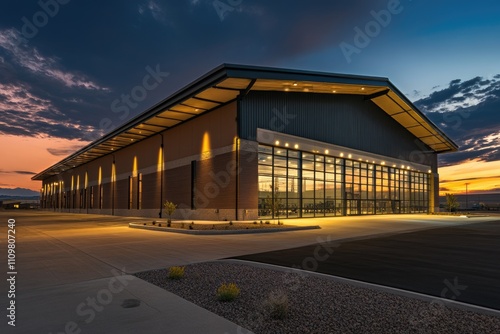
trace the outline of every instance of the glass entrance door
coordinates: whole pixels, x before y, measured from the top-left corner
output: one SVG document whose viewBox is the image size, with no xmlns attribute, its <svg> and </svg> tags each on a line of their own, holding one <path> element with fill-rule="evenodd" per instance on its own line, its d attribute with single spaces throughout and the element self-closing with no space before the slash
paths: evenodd
<svg viewBox="0 0 500 334">
<path fill-rule="evenodd" d="M 359 199 L 347 199 L 346 202 L 347 211 L 346 214 L 349 215 L 359 215 L 361 211 L 361 203 Z"/>
</svg>

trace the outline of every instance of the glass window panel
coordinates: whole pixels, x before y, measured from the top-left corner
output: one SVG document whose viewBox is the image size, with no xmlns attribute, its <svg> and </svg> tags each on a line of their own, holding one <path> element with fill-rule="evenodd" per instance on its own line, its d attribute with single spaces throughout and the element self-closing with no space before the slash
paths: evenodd
<svg viewBox="0 0 500 334">
<path fill-rule="evenodd" d="M 318 180 L 324 180 L 324 172 L 320 171 L 321 172 L 316 171 L 315 174 L 315 178 Z"/>
<path fill-rule="evenodd" d="M 264 199 L 267 195 L 271 193 L 272 181 L 272 177 L 270 176 L 265 176 L 259 175 L 258 179 L 259 189 L 259 197 L 264 197 Z"/>
<path fill-rule="evenodd" d="M 258 169 L 258 173 L 261 174 L 267 174 L 272 175 L 272 166 L 270 165 L 259 165 Z"/>
<path fill-rule="evenodd" d="M 313 198 L 314 196 L 314 181 L 312 180 L 302 180 L 302 194 L 304 198 L 306 197 Z"/>
<path fill-rule="evenodd" d="M 303 160 L 302 163 L 302 168 L 305 169 L 314 170 L 314 163 L 313 161 Z"/>
<path fill-rule="evenodd" d="M 335 171 L 335 165 L 330 163 L 327 163 L 325 167 L 327 168 L 325 169 L 327 172 L 334 173 Z"/>
<path fill-rule="evenodd" d="M 324 185 L 323 183 L 316 182 L 316 186 L 315 195 L 316 200 L 318 200 L 322 202 L 324 201 L 325 194 Z"/>
<path fill-rule="evenodd" d="M 281 199 L 286 198 L 287 184 L 287 178 L 275 177 L 274 181 L 275 181 L 274 185 L 275 189 L 275 197 L 277 197 L 277 199 Z"/>
<path fill-rule="evenodd" d="M 285 178 L 287 174 L 287 170 L 286 168 L 278 167 L 274 167 L 274 171 L 275 175 L 280 176 L 284 176 Z"/>
<path fill-rule="evenodd" d="M 315 161 L 318 162 L 324 162 L 324 156 L 318 155 L 315 156 Z"/>
<path fill-rule="evenodd" d="M 290 199 L 289 197 L 287 204 L 287 214 L 289 218 L 296 217 L 298 217 L 299 211 L 299 200 L 297 199 Z"/>
<path fill-rule="evenodd" d="M 288 150 L 288 157 L 293 158 L 299 158 L 299 154 L 300 152 L 298 151 Z"/>
<path fill-rule="evenodd" d="M 260 164 L 272 164 L 272 155 L 265 154 L 261 153 L 259 153 L 258 158 Z"/>
<path fill-rule="evenodd" d="M 288 198 L 299 198 L 298 187 L 299 189 L 299 180 L 294 178 L 289 178 L 288 181 Z"/>
<path fill-rule="evenodd" d="M 299 166 L 299 160 L 294 158 L 289 158 L 288 161 L 288 167 L 294 168 L 298 168 Z"/>
<path fill-rule="evenodd" d="M 297 179 L 298 175 L 298 170 L 296 169 L 289 168 L 288 171 L 288 177 L 296 177 Z"/>
<path fill-rule="evenodd" d="M 309 160 L 314 161 L 314 155 L 309 153 L 303 152 L 302 153 L 302 159 L 305 160 Z"/>
<path fill-rule="evenodd" d="M 259 144 L 258 151 L 263 153 L 272 154 L 272 147 L 268 146 L 260 145 Z"/>
<path fill-rule="evenodd" d="M 325 198 L 333 200 L 335 197 L 335 184 L 332 182 L 325 182 Z"/>
<path fill-rule="evenodd" d="M 335 181 L 335 174 L 330 173 L 326 173 L 325 175 L 325 179 L 328 181 Z"/>
<path fill-rule="evenodd" d="M 314 200 L 312 199 L 303 198 L 303 204 L 302 213 L 304 217 L 310 217 L 314 215 Z"/>
<path fill-rule="evenodd" d="M 303 169 L 302 174 L 303 179 L 314 179 L 314 171 L 304 170 Z"/>
<path fill-rule="evenodd" d="M 275 148 L 274 154 L 279 156 L 283 156 L 286 157 L 287 155 L 287 150 L 285 149 L 279 148 Z"/>
<path fill-rule="evenodd" d="M 335 196 L 337 200 L 342 199 L 344 197 L 342 191 L 342 185 L 338 183 L 336 183 L 335 192 Z"/>
<path fill-rule="evenodd" d="M 286 157 L 276 156 L 274 158 L 274 165 L 277 166 L 282 167 L 286 167 L 287 165 L 287 161 Z"/>
<path fill-rule="evenodd" d="M 321 162 L 317 162 L 316 161 L 315 166 L 316 171 L 324 171 L 324 163 Z"/>
</svg>

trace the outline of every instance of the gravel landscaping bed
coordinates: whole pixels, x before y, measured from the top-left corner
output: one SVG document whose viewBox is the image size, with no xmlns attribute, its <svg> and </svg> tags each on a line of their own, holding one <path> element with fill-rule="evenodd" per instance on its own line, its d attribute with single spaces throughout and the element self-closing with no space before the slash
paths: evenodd
<svg viewBox="0 0 500 334">
<path fill-rule="evenodd" d="M 500 318 L 443 306 L 436 302 L 428 302 L 337 282 L 319 277 L 305 276 L 295 273 L 278 271 L 241 264 L 218 262 L 186 265 L 183 279 L 173 280 L 167 278 L 168 269 L 137 273 L 136 276 L 171 292 L 256 333 L 500 333 Z M 241 290 L 240 296 L 232 302 L 219 302 L 216 297 L 217 288 L 224 283 L 235 283 Z M 288 301 L 288 312 L 284 319 L 274 319 L 271 315 L 271 304 L 283 304 L 283 294 Z"/>
</svg>

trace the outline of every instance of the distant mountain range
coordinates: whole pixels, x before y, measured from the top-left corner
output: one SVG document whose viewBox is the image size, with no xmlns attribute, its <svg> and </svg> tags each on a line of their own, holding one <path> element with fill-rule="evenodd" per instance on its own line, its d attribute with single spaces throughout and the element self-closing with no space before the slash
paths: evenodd
<svg viewBox="0 0 500 334">
<path fill-rule="evenodd" d="M 0 188 L 0 197 L 4 198 L 11 197 L 35 197 L 40 195 L 40 193 L 26 188 L 21 188 L 17 187 L 19 188 Z"/>
</svg>

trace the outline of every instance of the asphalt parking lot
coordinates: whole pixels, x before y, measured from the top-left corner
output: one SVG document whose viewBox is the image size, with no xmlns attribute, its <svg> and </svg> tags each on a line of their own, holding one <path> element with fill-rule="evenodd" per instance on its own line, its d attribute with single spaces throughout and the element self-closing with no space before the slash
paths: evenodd
<svg viewBox="0 0 500 334">
<path fill-rule="evenodd" d="M 238 259 L 266 263 L 290 267 L 295 267 L 362 281 L 384 285 L 496 309 L 500 309 L 500 220 L 489 222 L 459 225 L 355 241 L 343 242 L 339 240 L 322 244 L 315 244 L 283 250 L 234 257 Z"/>
</svg>

